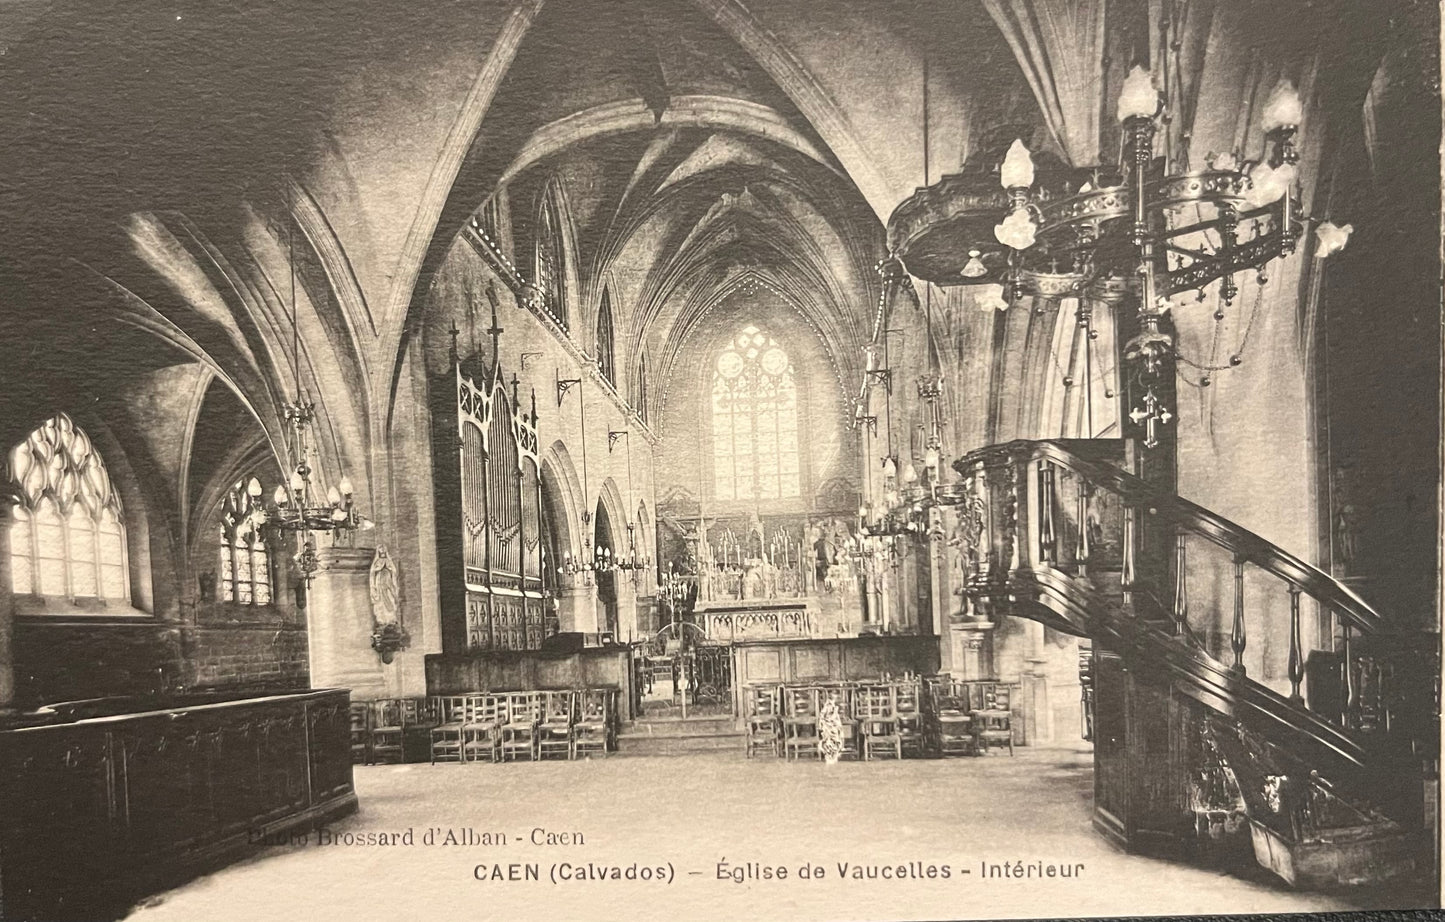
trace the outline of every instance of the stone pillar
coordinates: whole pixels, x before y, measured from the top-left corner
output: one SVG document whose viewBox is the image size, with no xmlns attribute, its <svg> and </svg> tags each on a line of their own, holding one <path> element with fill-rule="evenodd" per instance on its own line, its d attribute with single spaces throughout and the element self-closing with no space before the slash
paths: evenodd
<svg viewBox="0 0 1445 922">
<path fill-rule="evenodd" d="M 992 634 L 995 624 L 983 619 L 975 620 L 971 619 L 951 626 L 949 632 L 952 642 L 951 674 L 962 680 L 985 680 L 995 678 L 992 651 Z"/>
<path fill-rule="evenodd" d="M 10 547 L 9 543 L 12 505 L 7 501 L 0 500 L 0 713 L 13 707 L 14 697 L 13 629 L 15 603 L 12 579 L 8 562 L 10 558 Z"/>
<path fill-rule="evenodd" d="M 1023 743 L 1030 745 L 1037 745 L 1054 740 L 1053 713 L 1049 698 L 1049 684 L 1046 668 L 1047 661 L 1036 652 L 1027 659 L 1027 666 L 1021 674 L 1021 691 L 1023 698 L 1024 736 Z"/>
<path fill-rule="evenodd" d="M 564 632 L 596 633 L 599 629 L 599 615 L 596 596 L 595 585 L 582 585 L 580 579 L 573 586 L 559 588 L 559 631 Z"/>
<path fill-rule="evenodd" d="M 317 550 L 318 568 L 307 594 L 307 613 L 310 683 L 313 688 L 350 688 L 353 701 L 387 697 L 389 693 L 384 667 L 378 654 L 371 646 L 373 623 L 369 578 L 374 549 L 369 547 L 322 547 Z"/>
<path fill-rule="evenodd" d="M 638 586 L 633 585 L 633 572 L 620 571 L 617 575 L 618 615 L 618 626 L 616 639 L 620 642 L 626 642 L 642 633 L 638 623 Z M 638 571 L 636 579 L 641 580 L 642 576 Z"/>
</svg>

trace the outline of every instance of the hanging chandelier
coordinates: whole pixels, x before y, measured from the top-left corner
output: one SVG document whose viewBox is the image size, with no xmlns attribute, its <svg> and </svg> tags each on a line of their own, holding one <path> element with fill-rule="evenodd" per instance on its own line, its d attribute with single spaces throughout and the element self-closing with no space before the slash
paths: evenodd
<svg viewBox="0 0 1445 922">
<path fill-rule="evenodd" d="M 292 433 L 292 456 L 298 460 L 287 483 L 275 486 L 269 507 L 257 506 L 255 517 L 258 525 L 270 525 L 295 535 L 296 551 L 293 558 L 308 586 L 319 565 L 314 536 L 318 533 L 331 533 L 333 546 L 347 546 L 353 542 L 355 531 L 374 529 L 374 522 L 359 513 L 353 502 L 354 487 L 349 477 L 343 474 L 336 485 L 329 487 L 323 498 L 312 483 L 310 429 L 314 422 L 314 403 L 299 400 L 284 406 L 284 414 Z M 264 490 L 258 479 L 252 476 L 247 486 L 248 495 L 259 501 Z"/>
<path fill-rule="evenodd" d="M 1005 309 L 1026 296 L 1107 304 L 1130 300 L 1137 305 L 1137 324 L 1124 349 L 1125 360 L 1137 372 L 1142 394 L 1128 416 L 1144 430 L 1146 447 L 1158 445 L 1159 427 L 1173 419 L 1159 384 L 1173 375 L 1174 341 L 1168 313 L 1186 295 L 1202 301 L 1216 284 L 1221 303 L 1230 305 L 1239 293 L 1236 273 L 1253 271 L 1263 287 L 1269 262 L 1292 254 L 1308 223 L 1298 193 L 1296 136 L 1304 112 L 1294 84 L 1282 79 L 1269 96 L 1262 115 L 1263 149 L 1250 161 L 1237 152 L 1209 155 L 1203 169 L 1191 169 L 1187 154 L 1173 157 L 1171 144 L 1157 157 L 1154 142 L 1165 114 L 1165 104 L 1149 71 L 1136 66 L 1123 84 L 1116 109 L 1123 135 L 1117 164 L 1072 169 L 1054 161 L 1038 169 L 1023 140 L 1015 140 L 997 167 L 947 176 L 903 202 L 889 219 L 889 251 L 913 275 L 942 286 L 985 285 L 980 302 Z M 1351 228 L 1315 221 L 1319 257 L 1341 250 Z M 1080 325 L 1089 326 L 1088 308 L 1081 310 Z"/>
<path fill-rule="evenodd" d="M 311 429 L 315 420 L 315 404 L 307 399 L 300 385 L 295 262 L 291 227 L 288 223 L 287 238 L 293 347 L 293 378 L 297 400 L 283 405 L 283 414 L 290 432 L 288 449 L 295 464 L 287 483 L 276 485 L 269 506 L 261 506 L 263 488 L 258 478 L 252 477 L 247 484 L 247 492 L 255 503 L 254 521 L 258 525 L 270 525 L 295 535 L 296 551 L 293 558 L 302 575 L 304 585 L 309 586 L 319 563 L 314 535 L 330 532 L 333 546 L 350 546 L 357 530 L 371 530 L 375 524 L 356 510 L 353 503 L 354 488 L 351 479 L 343 472 L 336 485 L 329 487 L 323 497 L 313 482 Z"/>
</svg>

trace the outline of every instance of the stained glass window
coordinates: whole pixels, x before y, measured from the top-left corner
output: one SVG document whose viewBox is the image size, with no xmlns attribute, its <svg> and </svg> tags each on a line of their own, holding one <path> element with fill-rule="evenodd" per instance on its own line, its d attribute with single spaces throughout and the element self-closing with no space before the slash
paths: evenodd
<svg viewBox="0 0 1445 922">
<path fill-rule="evenodd" d="M 787 353 L 768 334 L 751 325 L 740 330 L 718 356 L 713 372 L 712 413 L 715 494 L 719 500 L 775 499 L 800 495 L 797 393 L 793 370 Z"/>
<path fill-rule="evenodd" d="M 64 413 L 45 421 L 9 453 L 9 474 L 19 494 L 10 529 L 10 567 L 15 594 L 129 601 L 128 565 L 123 511 L 105 465 L 88 436 Z"/>
<path fill-rule="evenodd" d="M 246 605 L 266 605 L 272 602 L 272 580 L 270 554 L 262 530 L 257 523 L 261 507 L 259 498 L 248 491 L 248 480 L 244 477 L 233 485 L 224 501 L 220 530 L 220 573 L 221 601 Z"/>
</svg>

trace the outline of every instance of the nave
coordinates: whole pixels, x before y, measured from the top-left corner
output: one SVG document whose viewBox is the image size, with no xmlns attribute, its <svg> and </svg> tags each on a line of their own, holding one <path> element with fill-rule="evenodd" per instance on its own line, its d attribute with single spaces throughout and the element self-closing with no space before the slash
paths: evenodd
<svg viewBox="0 0 1445 922">
<path fill-rule="evenodd" d="M 914 834 L 950 862 L 985 861 L 989 842 L 1058 844 L 1112 877 L 981 890 L 945 907 L 942 891 L 860 890 L 858 915 L 1153 913 L 1199 900 L 1221 910 L 1375 902 L 1381 892 L 1439 905 L 1442 532 L 1439 8 L 1428 0 L 410 0 L 354 0 L 344 18 L 292 0 L 164 0 L 163 6 L 9 0 L 0 30 L 0 453 L 0 917 L 117 919 L 150 894 L 210 874 L 153 913 L 215 890 L 228 908 L 327 897 L 360 921 L 419 900 L 454 906 L 483 885 L 407 850 L 348 870 L 331 851 L 273 854 L 226 871 L 270 838 L 386 823 L 477 827 L 593 818 L 586 848 L 619 860 L 665 847 L 706 866 L 733 840 L 801 862 L 813 840 L 858 863 L 885 861 Z M 810 888 L 738 885 L 763 916 L 787 916 Z M 233 881 L 316 861 L 319 876 L 243 894 Z M 552 885 L 506 897 L 520 916 L 551 916 Z"/>
<path fill-rule="evenodd" d="M 324 922 L 371 918 L 378 906 L 399 905 L 404 892 L 406 914 L 436 918 L 525 918 L 596 919 L 685 915 L 696 920 L 1006 918 L 1036 914 L 1038 904 L 1065 906 L 1076 916 L 1128 914 L 1142 896 L 1158 914 L 1340 911 L 1417 905 L 1421 895 L 1400 890 L 1332 895 L 1296 893 L 1265 873 L 1246 876 L 1128 855 L 1111 847 L 1090 830 L 1093 756 L 1084 747 L 1035 749 L 958 764 L 952 762 L 792 763 L 749 761 L 739 752 L 687 757 L 639 757 L 451 769 L 442 766 L 398 765 L 357 768 L 356 782 L 363 809 L 329 828 L 337 834 L 415 830 L 442 825 L 523 838 L 504 847 L 318 846 L 314 832 L 309 843 L 278 845 L 213 877 L 158 895 L 129 917 L 139 922 L 221 918 L 226 911 L 260 919 L 295 913 Z M 550 883 L 547 870 L 558 863 L 621 866 L 673 862 L 678 874 L 672 885 L 587 880 Z M 982 879 L 979 865 L 1020 862 L 1084 863 L 1079 880 Z M 476 881 L 475 866 L 539 864 L 540 881 Z M 902 880 L 838 878 L 838 863 L 913 866 Z M 751 862 L 789 868 L 788 881 L 718 879 L 718 864 L 727 862 L 726 874 Z M 582 847 L 531 845 L 536 828 L 583 833 Z M 932 863 L 955 869 L 948 881 L 909 878 Z M 799 885 L 795 870 L 805 862 L 825 867 L 824 879 Z M 567 789 L 565 802 L 549 794 Z"/>
</svg>

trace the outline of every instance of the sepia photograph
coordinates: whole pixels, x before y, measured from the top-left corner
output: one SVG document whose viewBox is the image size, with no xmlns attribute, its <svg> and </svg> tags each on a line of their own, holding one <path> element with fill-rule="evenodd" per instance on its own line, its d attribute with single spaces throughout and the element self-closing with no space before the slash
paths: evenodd
<svg viewBox="0 0 1445 922">
<path fill-rule="evenodd" d="M 1440 909 L 1442 303 L 1441 6 L 1428 0 L 0 0 L 0 919 L 33 922 L 321 920 L 986 920 Z"/>
</svg>

